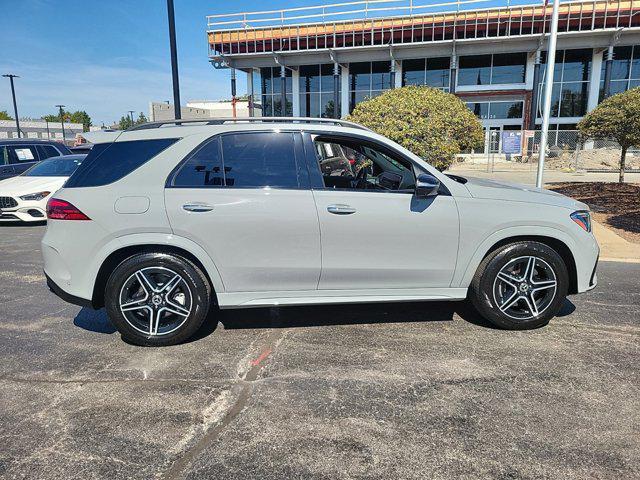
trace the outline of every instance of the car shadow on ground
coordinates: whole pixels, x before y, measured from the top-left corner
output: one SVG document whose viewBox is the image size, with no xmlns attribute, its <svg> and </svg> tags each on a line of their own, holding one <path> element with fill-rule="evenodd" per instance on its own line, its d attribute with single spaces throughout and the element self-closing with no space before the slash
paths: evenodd
<svg viewBox="0 0 640 480">
<path fill-rule="evenodd" d="M 456 314 L 465 321 L 478 326 L 490 329 L 497 328 L 479 315 L 467 301 L 458 301 L 456 302 L 417 302 L 346 304 L 235 309 L 225 310 L 213 308 L 208 319 L 196 334 L 187 343 L 204 339 L 216 330 L 218 323 L 222 323 L 225 329 L 246 329 L 291 328 L 346 325 L 393 323 L 441 322 L 452 321 Z M 111 334 L 118 332 L 108 317 L 104 309 L 96 311 L 83 307 L 74 319 L 74 326 L 96 333 Z M 575 311 L 575 305 L 567 298 L 557 316 L 562 317 L 569 315 Z"/>
</svg>

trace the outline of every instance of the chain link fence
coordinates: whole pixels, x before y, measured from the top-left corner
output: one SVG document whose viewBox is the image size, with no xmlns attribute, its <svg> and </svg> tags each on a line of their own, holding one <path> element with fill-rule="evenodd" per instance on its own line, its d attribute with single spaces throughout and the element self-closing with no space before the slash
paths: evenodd
<svg viewBox="0 0 640 480">
<path fill-rule="evenodd" d="M 581 141 L 578 130 L 550 130 L 548 136 L 545 169 L 573 172 L 618 172 L 622 148 L 614 141 L 605 140 Z M 514 132 L 504 130 L 487 132 L 483 151 L 467 152 L 459 157 L 459 161 L 479 169 L 496 170 L 537 170 L 542 135 L 540 130 L 517 131 L 515 149 L 513 142 Z M 627 152 L 625 172 L 640 172 L 640 149 L 631 149 Z"/>
</svg>

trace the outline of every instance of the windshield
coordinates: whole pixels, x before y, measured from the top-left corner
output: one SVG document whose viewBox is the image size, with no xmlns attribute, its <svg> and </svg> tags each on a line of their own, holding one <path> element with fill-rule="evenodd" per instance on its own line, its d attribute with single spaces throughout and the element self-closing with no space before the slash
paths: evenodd
<svg viewBox="0 0 640 480">
<path fill-rule="evenodd" d="M 58 157 L 45 160 L 35 165 L 22 174 L 25 176 L 36 177 L 69 177 L 83 161 L 86 155 L 73 155 L 75 156 Z"/>
</svg>

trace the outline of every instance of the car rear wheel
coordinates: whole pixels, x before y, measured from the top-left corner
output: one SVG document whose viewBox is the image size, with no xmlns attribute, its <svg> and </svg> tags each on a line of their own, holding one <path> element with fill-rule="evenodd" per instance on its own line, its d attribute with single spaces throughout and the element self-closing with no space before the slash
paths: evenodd
<svg viewBox="0 0 640 480">
<path fill-rule="evenodd" d="M 127 258 L 114 269 L 107 282 L 105 290 L 105 304 L 108 315 L 125 340 L 134 344 L 148 346 L 164 346 L 178 344 L 190 338 L 200 327 L 206 318 L 211 301 L 211 288 L 205 275 L 197 266 L 188 260 L 179 256 L 165 253 L 143 253 Z"/>
<path fill-rule="evenodd" d="M 523 241 L 507 245 L 491 253 L 481 263 L 473 279 L 470 290 L 470 300 L 481 315 L 495 325 L 505 329 L 520 330 L 535 328 L 546 325 L 559 311 L 566 297 L 569 283 L 568 270 L 561 256 L 552 248 L 542 243 L 533 241 Z"/>
</svg>

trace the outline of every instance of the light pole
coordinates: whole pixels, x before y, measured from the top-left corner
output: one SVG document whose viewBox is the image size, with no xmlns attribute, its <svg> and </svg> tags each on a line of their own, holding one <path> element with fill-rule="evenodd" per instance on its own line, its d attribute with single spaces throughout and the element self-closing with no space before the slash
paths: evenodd
<svg viewBox="0 0 640 480">
<path fill-rule="evenodd" d="M 2 77 L 9 78 L 10 82 L 13 101 L 15 119 L 16 123 L 16 127 L 18 138 L 21 138 L 21 133 L 18 114 L 16 98 L 15 93 L 14 82 L 14 78 L 20 78 L 19 76 L 12 74 L 3 74 Z"/>
<path fill-rule="evenodd" d="M 536 181 L 536 187 L 542 188 L 543 182 L 544 164 L 545 160 L 549 125 L 552 95 L 555 61 L 558 24 L 559 10 L 559 0 L 554 0 L 552 16 L 551 28 L 547 51 L 547 64 L 546 69 L 543 110 L 543 118 L 541 135 L 538 167 Z"/>
<path fill-rule="evenodd" d="M 63 144 L 66 144 L 65 132 L 64 127 L 64 114 L 63 109 L 66 105 L 56 105 L 57 108 L 59 108 L 59 113 L 62 131 L 63 139 Z"/>
<path fill-rule="evenodd" d="M 134 111 L 128 111 L 130 115 L 131 122 L 131 126 L 133 127 L 135 122 L 134 121 L 134 117 L 133 115 Z"/>
<path fill-rule="evenodd" d="M 167 0 L 167 8 L 169 28 L 169 34 L 171 58 L 174 105 L 174 116 L 176 120 L 181 119 L 180 95 L 179 90 L 178 65 L 177 55 L 176 36 L 175 26 L 174 5 L 173 0 Z"/>
</svg>

